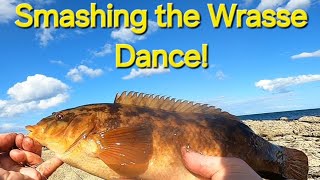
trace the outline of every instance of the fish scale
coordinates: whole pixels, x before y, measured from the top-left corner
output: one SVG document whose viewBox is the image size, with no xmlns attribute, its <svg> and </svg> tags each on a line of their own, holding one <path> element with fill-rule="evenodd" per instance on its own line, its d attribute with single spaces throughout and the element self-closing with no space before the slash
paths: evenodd
<svg viewBox="0 0 320 180">
<path fill-rule="evenodd" d="M 192 102 L 172 99 L 164 96 L 158 96 L 133 92 L 117 94 L 114 102 L 109 104 L 92 104 L 64 110 L 42 119 L 37 125 L 26 127 L 30 131 L 29 136 L 56 153 L 58 157 L 66 163 L 92 174 L 105 179 L 131 178 L 136 179 L 197 179 L 197 177 L 186 169 L 181 158 L 181 147 L 190 146 L 192 150 L 202 154 L 211 156 L 234 157 L 241 158 L 261 176 L 270 179 L 306 179 L 308 171 L 308 160 L 306 155 L 301 151 L 274 145 L 257 135 L 236 117 L 215 107 Z"/>
</svg>

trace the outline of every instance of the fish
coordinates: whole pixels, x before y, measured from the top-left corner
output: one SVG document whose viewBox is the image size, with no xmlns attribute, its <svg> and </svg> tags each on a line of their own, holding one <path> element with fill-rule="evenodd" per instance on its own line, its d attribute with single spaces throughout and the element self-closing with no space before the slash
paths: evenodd
<svg viewBox="0 0 320 180">
<path fill-rule="evenodd" d="M 40 121 L 35 125 L 25 126 L 29 132 L 28 136 L 54 152 L 61 160 L 70 165 L 85 171 L 93 175 L 106 179 L 119 179 L 123 178 L 136 179 L 182 179 L 186 180 L 199 178 L 184 166 L 181 151 L 181 147 L 189 147 L 194 151 L 208 156 L 233 157 L 242 159 L 256 172 L 263 178 L 272 179 L 307 179 L 308 169 L 308 159 L 304 152 L 298 150 L 272 144 L 258 135 L 234 115 L 210 105 L 180 100 L 165 96 L 126 91 L 121 94 L 117 94 L 113 103 L 89 104 L 56 112 Z"/>
</svg>

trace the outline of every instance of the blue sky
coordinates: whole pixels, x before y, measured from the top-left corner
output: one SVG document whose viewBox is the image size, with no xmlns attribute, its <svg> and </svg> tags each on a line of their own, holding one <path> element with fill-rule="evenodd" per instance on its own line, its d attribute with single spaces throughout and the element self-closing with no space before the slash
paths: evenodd
<svg viewBox="0 0 320 180">
<path fill-rule="evenodd" d="M 241 29 L 227 29 L 222 26 L 217 29 L 212 28 L 208 10 L 206 1 L 187 3 L 183 1 L 173 1 L 175 7 L 183 11 L 192 8 L 198 10 L 202 16 L 201 25 L 195 29 L 162 29 L 155 26 L 156 16 L 152 13 L 158 5 L 168 3 L 154 1 L 146 3 L 139 1 L 130 4 L 124 1 L 111 1 L 116 9 L 122 8 L 131 11 L 137 8 L 149 10 L 149 31 L 141 37 L 130 33 L 130 29 L 103 29 L 99 28 L 93 29 L 37 29 L 33 28 L 25 29 L 18 28 L 13 22 L 18 18 L 15 14 L 16 5 L 27 1 L 12 0 L 0 0 L 0 33 L 1 65 L 0 88 L 0 132 L 19 131 L 27 124 L 33 124 L 55 111 L 90 103 L 112 102 L 116 93 L 126 90 L 165 95 L 197 102 L 206 103 L 219 107 L 236 115 L 313 108 L 319 108 L 320 72 L 320 48 L 319 43 L 320 21 L 319 0 L 279 0 L 271 1 L 263 0 L 255 1 L 251 0 L 231 1 L 226 4 L 238 3 L 241 9 L 273 9 L 286 8 L 292 10 L 298 8 L 306 9 L 309 15 L 309 22 L 307 27 L 302 29 L 291 28 L 285 29 L 276 28 L 272 29 L 249 29 L 245 27 Z M 136 67 L 125 69 L 116 69 L 115 64 L 115 47 L 116 43 L 127 43 L 132 45 L 137 49 L 165 49 L 169 51 L 176 49 L 188 50 L 193 49 L 201 50 L 201 44 L 209 43 L 209 68 L 190 69 L 186 67 L 181 69 L 174 69 L 140 70 Z M 69 1 L 59 2 L 54 0 L 43 2 L 39 0 L 29 0 L 27 2 L 38 8 L 51 9 L 88 9 L 91 1 Z M 107 3 L 103 1 L 95 1 L 99 8 L 104 8 Z M 214 4 L 225 3 L 224 1 L 214 1 Z"/>
</svg>

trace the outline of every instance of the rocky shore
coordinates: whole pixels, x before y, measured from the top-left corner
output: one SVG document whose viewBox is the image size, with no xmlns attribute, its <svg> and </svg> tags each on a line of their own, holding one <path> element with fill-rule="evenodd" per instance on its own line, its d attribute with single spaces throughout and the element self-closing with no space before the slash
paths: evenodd
<svg viewBox="0 0 320 180">
<path fill-rule="evenodd" d="M 309 161 L 309 171 L 308 180 L 320 180 L 320 117 L 304 117 L 297 120 L 290 121 L 286 120 L 271 120 L 259 121 L 247 120 L 243 122 L 251 127 L 255 132 L 264 138 L 271 142 L 275 144 L 297 149 L 301 150 L 307 154 Z M 65 164 L 55 172 L 49 179 L 54 180 L 60 179 L 71 180 L 96 180 L 101 179 L 96 177 L 77 169 Z M 46 150 L 43 154 L 45 159 L 49 158 L 53 156 L 53 152 Z"/>
<path fill-rule="evenodd" d="M 297 149 L 301 150 L 308 156 L 309 164 L 309 172 L 308 179 L 320 180 L 320 117 L 303 117 L 298 120 L 288 121 L 279 120 L 277 121 L 255 121 L 249 120 L 243 121 L 250 127 L 258 134 L 269 141 L 275 144 Z"/>
</svg>

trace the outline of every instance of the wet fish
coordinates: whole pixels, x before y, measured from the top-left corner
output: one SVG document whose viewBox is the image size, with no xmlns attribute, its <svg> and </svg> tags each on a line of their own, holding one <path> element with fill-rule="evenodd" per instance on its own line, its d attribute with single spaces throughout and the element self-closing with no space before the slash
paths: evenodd
<svg viewBox="0 0 320 180">
<path fill-rule="evenodd" d="M 246 162 L 262 177 L 272 179 L 307 179 L 308 167 L 308 160 L 306 155 L 298 150 L 274 145 L 255 134 L 249 127 L 244 124 L 236 117 L 215 107 L 186 101 L 177 100 L 169 98 L 133 92 L 116 95 L 115 103 L 86 105 L 57 112 L 43 119 L 35 125 L 25 127 L 30 131 L 29 136 L 56 153 L 65 163 L 105 179 L 129 178 L 150 179 L 198 179 L 184 167 L 181 157 L 181 147 L 189 145 L 195 151 L 206 155 L 228 157 L 237 157 L 242 159 Z"/>
</svg>

